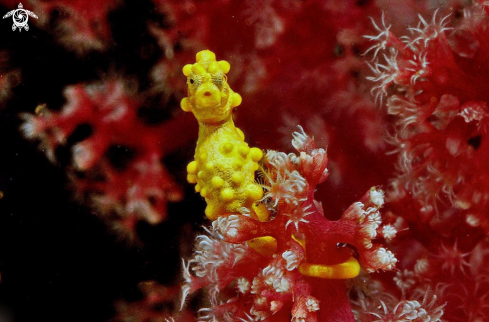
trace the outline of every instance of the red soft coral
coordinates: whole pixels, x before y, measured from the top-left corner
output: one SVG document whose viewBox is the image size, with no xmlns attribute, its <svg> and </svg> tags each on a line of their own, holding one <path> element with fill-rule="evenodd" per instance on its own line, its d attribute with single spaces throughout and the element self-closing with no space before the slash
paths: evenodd
<svg viewBox="0 0 489 322">
<path fill-rule="evenodd" d="M 315 186 L 328 178 L 326 151 L 316 147 L 313 141 L 300 129 L 294 136 L 293 144 L 300 155 L 269 151 L 265 157 L 264 187 L 267 191 L 263 201 L 272 214 L 271 218 L 260 217 L 262 221 L 258 220 L 254 210 L 246 209 L 240 214 L 229 214 L 214 221 L 209 236 L 199 236 L 195 254 L 185 267 L 186 284 L 183 288 L 184 296 L 204 286 L 210 286 L 211 308 L 205 310 L 209 318 L 234 322 L 238 318 L 246 320 L 286 321 L 292 316 L 292 321 L 354 321 L 347 297 L 345 279 L 355 277 L 359 271 L 358 260 L 351 256 L 354 249 L 363 268 L 370 272 L 393 269 L 397 260 L 391 252 L 372 240 L 380 238 L 391 239 L 395 234 L 395 229 L 389 225 L 383 225 L 379 210 L 384 201 L 383 192 L 373 187 L 361 199 L 346 210 L 339 221 L 330 221 L 324 216 L 322 205 L 314 199 Z M 223 290 L 232 284 L 238 292 L 233 296 Z M 190 275 L 190 268 L 196 275 Z"/>
<path fill-rule="evenodd" d="M 179 288 L 175 286 L 171 287 L 164 286 L 152 281 L 138 283 L 139 289 L 143 294 L 144 298 L 136 302 L 129 303 L 124 301 L 120 301 L 116 303 L 116 307 L 117 315 L 110 320 L 112 322 L 132 322 L 136 321 L 153 322 L 193 322 L 197 320 L 188 310 L 174 314 L 173 309 L 177 304 Z"/>
<path fill-rule="evenodd" d="M 26 137 L 41 139 L 41 147 L 54 163 L 56 149 L 61 145 L 65 145 L 69 136 L 81 125 L 90 125 L 90 135 L 73 146 L 72 151 L 73 168 L 70 175 L 77 195 L 83 198 L 89 195 L 102 212 L 108 219 L 115 214 L 114 223 L 129 232 L 134 233 L 135 224 L 138 219 L 143 219 L 153 224 L 158 223 L 166 217 L 166 201 L 179 201 L 182 197 L 182 191 L 169 174 L 162 163 L 162 158 L 191 137 L 185 135 L 175 136 L 178 130 L 184 127 L 185 119 L 177 117 L 161 125 L 153 126 L 144 123 L 138 116 L 139 101 L 135 95 L 128 94 L 122 80 L 111 80 L 104 83 L 85 85 L 81 84 L 67 87 L 64 93 L 68 101 L 60 112 L 52 112 L 42 107 L 37 110 L 39 115 L 23 114 L 25 121 L 22 128 Z M 128 164 L 114 164 L 109 155 L 111 149 L 122 150 Z"/>
<path fill-rule="evenodd" d="M 447 14 L 443 8 L 432 13 L 432 18 L 426 19 L 421 16 L 417 27 L 409 29 L 410 35 L 398 38 L 384 21 L 376 25 L 380 34 L 368 37 L 376 42 L 370 52 L 374 58 L 371 80 L 375 82 L 373 90 L 379 101 L 385 102 L 386 111 L 393 120 L 389 140 L 394 146 L 398 159 L 398 174 L 392 181 L 387 196 L 389 210 L 398 223 L 410 228 L 402 237 L 403 241 L 393 243 L 391 247 L 397 250 L 402 270 L 378 289 L 391 294 L 403 301 L 409 299 L 420 302 L 420 294 L 431 289 L 442 303 L 446 303 L 444 318 L 448 321 L 475 321 L 487 315 L 487 305 L 477 299 L 487 297 L 487 271 L 473 269 L 472 263 L 481 261 L 480 252 L 489 231 L 488 202 L 489 187 L 485 165 L 489 162 L 489 148 L 486 138 L 488 115 L 487 103 L 488 99 L 489 9 L 480 1 L 463 7 L 454 3 L 452 14 Z M 389 321 L 388 316 L 399 318 L 395 300 L 386 300 L 386 313 L 375 313 Z"/>
<path fill-rule="evenodd" d="M 487 232 L 489 228 L 486 214 L 489 208 L 489 202 L 483 196 L 489 192 L 489 186 L 484 166 L 489 160 L 489 147 L 485 136 L 488 119 L 487 97 L 488 87 L 489 19 L 486 6 L 475 4 L 463 10 L 463 16 L 457 20 L 450 15 L 443 16 L 435 12 L 431 24 L 422 19 L 419 27 L 410 29 L 412 35 L 399 39 L 385 27 L 379 28 L 380 34 L 372 38 L 379 41 L 372 49 L 386 51 L 383 62 L 375 62 L 372 67 L 375 74 L 371 79 L 376 82 L 375 90 L 378 98 L 387 97 L 387 112 L 395 118 L 391 141 L 397 148 L 399 159 L 398 166 L 399 174 L 392 184 L 391 199 L 396 201 L 406 198 L 413 198 L 421 220 L 442 233 L 457 236 L 456 229 L 464 222 L 472 227 L 481 227 Z M 441 220 L 440 216 L 451 220 Z"/>
<path fill-rule="evenodd" d="M 111 29 L 108 19 L 108 13 L 119 5 L 119 0 L 104 1 L 64 0 L 31 0 L 32 10 L 39 15 L 39 24 L 46 28 L 56 12 L 59 14 L 57 27 L 60 34 L 57 39 L 67 47 L 79 53 L 94 49 L 99 50 L 104 49 L 107 45 L 111 38 Z"/>
</svg>

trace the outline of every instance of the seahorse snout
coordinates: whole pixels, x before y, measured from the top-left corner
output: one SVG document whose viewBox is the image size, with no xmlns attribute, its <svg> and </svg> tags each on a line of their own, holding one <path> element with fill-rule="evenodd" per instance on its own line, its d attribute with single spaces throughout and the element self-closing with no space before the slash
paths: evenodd
<svg viewBox="0 0 489 322">
<path fill-rule="evenodd" d="M 196 92 L 196 108 L 203 108 L 216 107 L 221 104 L 221 97 L 219 89 L 214 85 L 209 84 L 208 86 L 207 84 L 199 87 L 199 88 Z"/>
</svg>

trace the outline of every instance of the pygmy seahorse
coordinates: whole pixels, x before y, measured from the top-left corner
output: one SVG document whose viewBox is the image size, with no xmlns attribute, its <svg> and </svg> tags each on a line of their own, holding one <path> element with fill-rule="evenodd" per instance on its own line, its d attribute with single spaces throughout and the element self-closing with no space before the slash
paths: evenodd
<svg viewBox="0 0 489 322">
<path fill-rule="evenodd" d="M 254 173 L 259 167 L 257 162 L 262 158 L 263 154 L 259 148 L 250 148 L 244 140 L 244 133 L 234 125 L 231 112 L 233 108 L 241 104 L 241 96 L 231 90 L 228 84 L 226 75 L 230 69 L 230 64 L 226 61 L 217 61 L 214 53 L 208 50 L 197 52 L 196 63 L 184 65 L 183 72 L 187 77 L 188 97 L 181 100 L 181 107 L 184 111 L 193 113 L 199 124 L 199 135 L 193 162 L 188 163 L 187 170 L 188 174 L 187 179 L 189 183 L 196 183 L 195 189 L 207 202 L 205 213 L 209 219 L 214 220 L 220 216 L 230 212 L 240 212 L 243 208 L 252 209 L 253 203 L 262 198 L 263 192 L 262 187 L 255 182 Z"/>
<path fill-rule="evenodd" d="M 244 207 L 251 212 L 252 217 L 261 221 L 267 221 L 269 212 L 255 202 L 263 198 L 263 190 L 255 181 L 254 173 L 259 167 L 258 162 L 263 156 L 262 151 L 257 147 L 250 148 L 244 140 L 244 133 L 234 125 L 231 112 L 233 108 L 241 104 L 241 96 L 229 87 L 226 76 L 230 69 L 230 64 L 225 60 L 217 61 L 214 53 L 207 49 L 196 54 L 196 63 L 184 65 L 183 72 L 187 77 L 188 97 L 181 100 L 181 107 L 184 111 L 193 113 L 199 124 L 199 134 L 194 159 L 187 167 L 187 179 L 189 183 L 196 183 L 195 189 L 207 202 L 205 213 L 210 220 L 215 220 L 220 216 L 230 212 L 242 212 Z M 360 268 L 357 259 L 351 258 L 343 263 L 332 265 L 317 265 L 304 262 L 299 268 L 299 272 L 304 275 L 329 279 L 347 279 L 359 275 Z M 269 236 L 263 236 L 248 241 L 248 245 L 260 254 L 266 254 L 270 255 L 276 252 L 277 246 L 275 239 Z M 306 244 L 299 241 L 304 249 Z"/>
</svg>

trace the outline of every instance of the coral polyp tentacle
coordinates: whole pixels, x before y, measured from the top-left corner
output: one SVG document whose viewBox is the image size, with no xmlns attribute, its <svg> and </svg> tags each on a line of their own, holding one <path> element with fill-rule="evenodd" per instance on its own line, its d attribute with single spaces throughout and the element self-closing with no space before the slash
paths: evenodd
<svg viewBox="0 0 489 322">
<path fill-rule="evenodd" d="M 187 76 L 188 96 L 181 101 L 181 108 L 185 111 L 193 113 L 199 123 L 199 137 L 193 161 L 188 164 L 187 169 L 188 174 L 187 179 L 189 183 L 196 183 L 196 189 L 207 202 L 206 215 L 212 221 L 228 212 L 238 212 L 241 207 L 251 208 L 254 202 L 262 198 L 263 194 L 262 188 L 255 183 L 254 174 L 263 155 L 262 151 L 257 148 L 250 148 L 244 140 L 243 132 L 234 125 L 231 113 L 233 108 L 241 104 L 241 96 L 231 90 L 224 75 L 229 72 L 230 66 L 227 61 L 217 61 L 214 53 L 207 49 L 196 54 L 196 63 L 185 65 L 182 72 Z"/>
</svg>

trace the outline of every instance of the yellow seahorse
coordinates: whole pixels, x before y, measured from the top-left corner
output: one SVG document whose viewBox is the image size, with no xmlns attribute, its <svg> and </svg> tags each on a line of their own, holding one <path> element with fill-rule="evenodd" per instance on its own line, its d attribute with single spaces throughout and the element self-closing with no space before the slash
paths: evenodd
<svg viewBox="0 0 489 322">
<path fill-rule="evenodd" d="M 207 49 L 196 54 L 196 63 L 184 65 L 183 74 L 187 77 L 188 97 L 181 100 L 181 107 L 184 111 L 193 113 L 199 124 L 199 135 L 193 161 L 187 165 L 187 179 L 189 183 L 196 183 L 195 189 L 207 202 L 205 213 L 210 220 L 215 220 L 220 216 L 230 212 L 241 212 L 243 207 L 249 210 L 261 221 L 266 221 L 268 217 L 268 212 L 262 204 L 255 203 L 263 197 L 263 190 L 255 181 L 254 173 L 259 167 L 258 162 L 263 156 L 262 151 L 257 147 L 250 148 L 244 140 L 244 133 L 234 125 L 231 112 L 233 108 L 241 104 L 241 96 L 229 87 L 226 76 L 230 69 L 230 64 L 225 60 L 217 61 L 214 53 Z M 352 257 L 343 263 L 332 265 L 316 265 L 305 262 L 299 267 L 299 271 L 302 275 L 330 279 L 346 279 L 355 277 L 359 274 L 360 268 L 357 260 Z M 274 237 L 266 236 L 256 238 L 248 241 L 248 245 L 259 253 L 272 256 L 276 251 L 277 245 Z M 301 245 L 305 249 L 305 241 L 300 241 Z"/>
<path fill-rule="evenodd" d="M 232 109 L 241 104 L 241 96 L 229 87 L 226 75 L 230 69 L 230 64 L 226 61 L 217 61 L 214 53 L 207 49 L 196 54 L 196 63 L 184 65 L 183 72 L 187 78 L 188 96 L 181 101 L 181 107 L 184 111 L 193 113 L 199 124 L 199 136 L 193 162 L 188 163 L 187 170 L 188 174 L 187 179 L 189 183 L 196 183 L 195 189 L 207 202 L 205 213 L 209 219 L 214 220 L 225 213 L 238 212 L 243 208 L 251 209 L 254 202 L 262 198 L 263 192 L 261 186 L 255 183 L 254 173 L 259 167 L 257 162 L 262 159 L 263 153 L 259 148 L 250 148 L 244 140 L 244 134 L 239 128 L 235 127 L 232 117 Z"/>
</svg>

